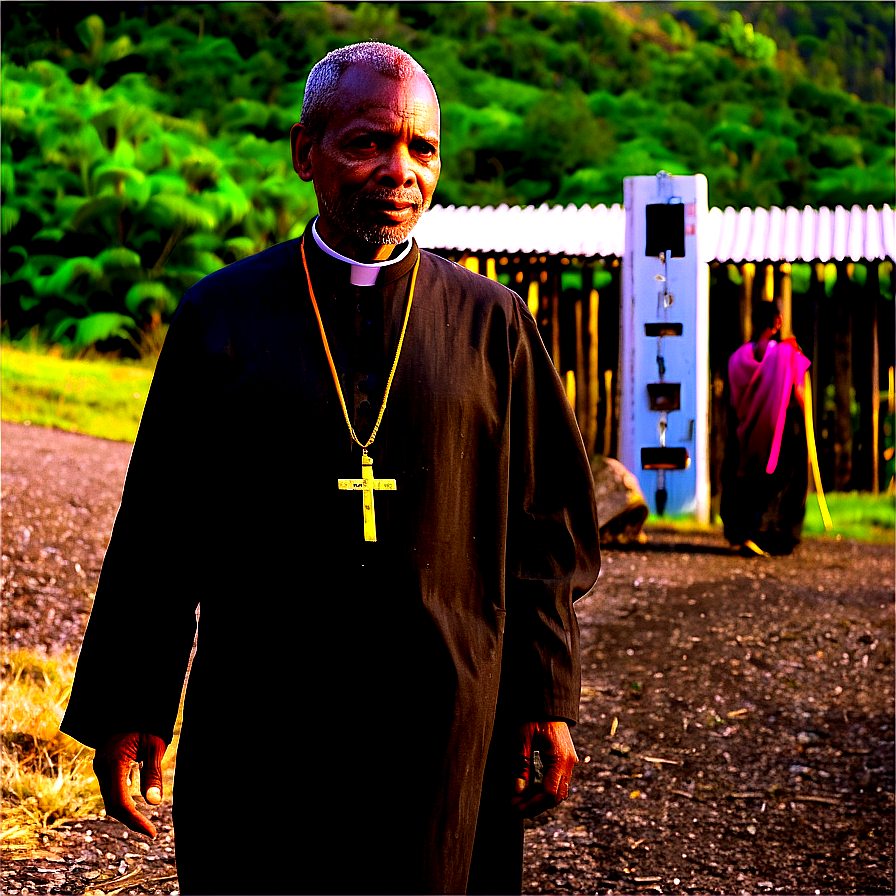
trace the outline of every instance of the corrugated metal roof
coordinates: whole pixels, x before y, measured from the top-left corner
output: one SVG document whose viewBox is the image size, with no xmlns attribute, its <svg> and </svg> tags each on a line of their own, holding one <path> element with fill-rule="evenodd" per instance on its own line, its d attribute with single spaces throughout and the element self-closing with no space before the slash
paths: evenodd
<svg viewBox="0 0 896 896">
<path fill-rule="evenodd" d="M 701 251 L 707 261 L 727 262 L 880 260 L 896 258 L 896 213 L 890 206 L 862 208 L 856 205 L 851 208 L 803 208 L 711 208 L 700 235 Z M 423 216 L 414 233 L 423 248 L 491 253 L 560 254 L 575 256 L 620 257 L 624 256 L 625 210 L 620 204 L 609 206 L 511 207 L 433 207 Z"/>
</svg>

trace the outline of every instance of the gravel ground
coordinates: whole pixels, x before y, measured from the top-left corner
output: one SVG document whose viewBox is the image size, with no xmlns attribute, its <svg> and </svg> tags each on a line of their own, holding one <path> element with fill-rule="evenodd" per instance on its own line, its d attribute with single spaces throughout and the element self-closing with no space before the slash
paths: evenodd
<svg viewBox="0 0 896 896">
<path fill-rule="evenodd" d="M 893 894 L 894 890 L 894 555 L 893 547 L 810 539 L 790 558 L 746 559 L 730 555 L 720 535 L 679 535 L 653 529 L 647 545 L 606 550 L 598 588 L 578 604 L 584 649 L 583 715 L 574 735 L 580 758 L 575 787 L 567 803 L 527 824 L 524 892 L 585 894 L 685 893 L 728 894 Z M 4 423 L 2 427 L 3 549 L 3 649 L 78 650 L 129 459 L 130 446 L 56 431 Z M 1 892 L 16 896 L 38 893 L 177 893 L 170 808 L 168 802 L 154 812 L 161 836 L 152 843 L 99 816 L 63 826 L 34 851 L 4 850 Z M 259 850 L 259 872 L 275 856 L 266 848 Z"/>
</svg>

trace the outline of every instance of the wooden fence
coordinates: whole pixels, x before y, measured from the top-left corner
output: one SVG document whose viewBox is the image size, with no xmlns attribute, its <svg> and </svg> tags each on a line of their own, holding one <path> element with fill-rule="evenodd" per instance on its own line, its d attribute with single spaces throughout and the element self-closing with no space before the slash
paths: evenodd
<svg viewBox="0 0 896 896">
<path fill-rule="evenodd" d="M 729 355 L 749 337 L 752 302 L 778 298 L 784 307 L 785 335 L 793 334 L 811 362 L 813 408 L 822 481 L 826 490 L 875 492 L 894 487 L 894 278 L 892 261 L 857 264 L 712 263 L 710 267 L 709 352 L 710 383 L 710 472 L 713 512 L 717 512 L 721 465 L 726 433 L 724 395 Z M 617 258 L 583 259 L 557 255 L 439 253 L 511 287 L 528 303 L 574 407 L 588 451 L 616 457 L 617 439 L 620 281 L 621 265 Z"/>
</svg>

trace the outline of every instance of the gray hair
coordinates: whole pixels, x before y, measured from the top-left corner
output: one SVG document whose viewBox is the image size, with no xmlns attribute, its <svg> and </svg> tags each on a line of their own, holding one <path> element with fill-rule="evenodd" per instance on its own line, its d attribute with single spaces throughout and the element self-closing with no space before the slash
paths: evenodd
<svg viewBox="0 0 896 896">
<path fill-rule="evenodd" d="M 301 117 L 301 122 L 314 140 L 319 140 L 325 131 L 327 115 L 337 90 L 339 79 L 346 70 L 357 64 L 368 65 L 380 74 L 398 80 L 410 80 L 418 74 L 426 74 L 423 68 L 406 52 L 394 46 L 378 42 L 364 42 L 351 45 L 332 51 L 313 67 L 306 82 Z"/>
</svg>

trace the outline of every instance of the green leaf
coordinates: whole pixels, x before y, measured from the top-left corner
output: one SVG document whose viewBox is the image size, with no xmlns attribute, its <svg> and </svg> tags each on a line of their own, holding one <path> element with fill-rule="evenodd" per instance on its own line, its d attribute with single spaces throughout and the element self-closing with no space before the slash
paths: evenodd
<svg viewBox="0 0 896 896">
<path fill-rule="evenodd" d="M 52 227 L 47 228 L 43 228 L 34 235 L 33 240 L 45 240 L 55 242 L 59 242 L 65 235 L 63 229 Z"/>
<path fill-rule="evenodd" d="M 77 348 L 85 348 L 91 346 L 100 341 L 115 337 L 129 339 L 131 334 L 127 330 L 136 328 L 136 322 L 129 316 L 112 312 L 100 312 L 81 319 L 71 317 L 65 318 L 58 323 L 52 332 L 51 339 L 55 341 L 60 341 L 71 326 L 75 325 L 75 334 L 70 343 Z"/>
<path fill-rule="evenodd" d="M 161 138 L 157 135 L 140 142 L 136 148 L 136 154 L 135 165 L 145 171 L 153 171 L 163 166 L 164 162 L 165 148 Z"/>
<path fill-rule="evenodd" d="M 124 206 L 124 197 L 106 195 L 89 200 L 80 206 L 70 221 L 72 228 L 77 231 L 81 231 L 89 224 L 94 223 L 97 218 L 110 218 L 118 215 Z"/>
<path fill-rule="evenodd" d="M 0 232 L 4 236 L 8 234 L 18 222 L 20 218 L 20 213 L 19 209 L 12 207 L 5 203 L 0 210 Z"/>
<path fill-rule="evenodd" d="M 158 114 L 157 119 L 162 126 L 167 130 L 175 134 L 184 134 L 196 140 L 203 140 L 208 138 L 208 129 L 204 122 L 170 115 Z"/>
<path fill-rule="evenodd" d="M 39 297 L 23 295 L 19 297 L 19 304 L 23 311 L 29 311 L 41 304 L 41 298 Z"/>
<path fill-rule="evenodd" d="M 95 53 L 104 41 L 105 33 L 105 28 L 103 20 L 99 15 L 94 14 L 79 22 L 75 27 L 76 34 L 81 41 L 85 49 L 91 54 Z"/>
<path fill-rule="evenodd" d="M 122 35 L 106 47 L 103 54 L 105 62 L 115 61 L 119 60 L 132 53 L 134 48 L 130 38 L 126 35 Z"/>
<path fill-rule="evenodd" d="M 57 84 L 69 85 L 71 83 L 68 78 L 68 74 L 63 67 L 46 59 L 40 59 L 30 64 L 28 68 L 29 74 L 33 73 L 38 79 L 40 84 L 46 87 Z"/>
<path fill-rule="evenodd" d="M 807 263 L 795 262 L 791 268 L 791 276 L 792 290 L 794 293 L 803 294 L 807 293 L 811 284 L 813 273 L 813 266 Z"/>
<path fill-rule="evenodd" d="M 227 221 L 229 225 L 239 223 L 249 212 L 251 205 L 243 191 L 232 182 L 229 186 L 221 185 L 223 189 L 204 191 L 200 196 L 198 200 L 202 206 L 208 208 L 218 221 Z M 282 195 L 277 197 L 282 200 Z"/>
<path fill-rule="evenodd" d="M 151 188 L 145 179 L 141 181 L 131 180 L 124 181 L 123 194 L 127 201 L 128 208 L 135 210 L 140 210 L 145 206 L 151 195 Z"/>
<path fill-rule="evenodd" d="M 867 281 L 868 268 L 865 264 L 857 263 L 853 267 L 850 279 L 861 287 L 864 287 Z"/>
<path fill-rule="evenodd" d="M 194 253 L 192 257 L 193 265 L 205 275 L 210 274 L 226 266 L 222 259 L 212 252 L 203 251 Z"/>
<path fill-rule="evenodd" d="M 72 145 L 72 149 L 77 151 L 77 157 L 86 161 L 91 164 L 104 160 L 108 155 L 106 148 L 102 144 L 99 136 L 94 127 L 86 124 L 78 130 Z"/>
<path fill-rule="evenodd" d="M 94 259 L 100 265 L 105 272 L 113 269 L 142 268 L 142 263 L 139 254 L 129 249 L 121 247 L 102 250 Z"/>
<path fill-rule="evenodd" d="M 181 174 L 189 184 L 196 185 L 206 180 L 214 178 L 221 166 L 220 160 L 212 154 L 204 152 L 200 154 L 198 152 L 183 159 L 181 166 Z"/>
<path fill-rule="evenodd" d="M 9 278 L 8 282 L 23 280 L 29 282 L 33 285 L 39 278 L 44 277 L 56 271 L 65 261 L 64 257 L 53 255 L 36 255 L 27 258 L 26 262 Z"/>
<path fill-rule="evenodd" d="M 0 189 L 9 194 L 14 193 L 16 184 L 14 169 L 11 162 L 4 161 L 0 168 Z"/>
<path fill-rule="evenodd" d="M 84 256 L 78 256 L 67 260 L 52 274 L 35 283 L 35 291 L 41 296 L 60 296 L 65 294 L 80 277 L 85 276 L 92 282 L 98 282 L 104 273 L 102 267 L 95 259 Z"/>
<path fill-rule="evenodd" d="M 11 107 L 4 104 L 0 109 L 0 123 L 3 129 L 8 129 L 18 130 L 25 120 L 27 114 L 25 109 L 20 107 Z"/>
<path fill-rule="evenodd" d="M 93 201 L 82 195 L 77 195 L 67 194 L 58 197 L 56 203 L 55 216 L 60 223 L 70 226 L 74 217 L 84 206 Z"/>
<path fill-rule="evenodd" d="M 94 172 L 94 188 L 98 193 L 101 188 L 107 184 L 111 184 L 116 187 L 121 183 L 128 181 L 132 181 L 138 183 L 142 183 L 145 179 L 145 174 L 141 171 L 135 168 L 128 168 L 117 166 L 113 164 L 105 164 L 99 166 Z"/>
<path fill-rule="evenodd" d="M 143 306 L 148 302 L 152 303 L 153 308 L 157 308 L 163 312 L 172 311 L 176 308 L 178 299 L 164 284 L 158 281 L 144 281 L 131 286 L 124 298 L 125 306 L 135 317 L 139 315 Z"/>
<path fill-rule="evenodd" d="M 224 245 L 226 249 L 230 251 L 237 260 L 242 259 L 255 253 L 255 245 L 253 240 L 248 237 L 235 237 L 225 241 Z"/>
<path fill-rule="evenodd" d="M 212 230 L 217 226 L 217 220 L 210 212 L 186 197 L 161 194 L 152 197 L 146 205 L 146 211 L 152 221 L 168 228 L 183 227 L 191 229 L 201 229 Z"/>
<path fill-rule="evenodd" d="M 215 252 L 222 244 L 221 238 L 216 233 L 202 232 L 189 235 L 182 240 L 180 245 L 185 249 L 193 251 L 200 251 Z"/>
<path fill-rule="evenodd" d="M 233 43 L 227 37 L 207 37 L 201 42 L 195 42 L 181 53 L 180 61 L 184 66 L 223 72 L 242 66 L 243 60 Z"/>
<path fill-rule="evenodd" d="M 158 131 L 158 126 L 153 117 L 151 111 L 130 101 L 119 101 L 111 105 L 104 105 L 100 111 L 90 117 L 90 123 L 112 151 L 112 160 L 124 167 L 133 167 L 135 163 L 135 148 L 132 141 L 141 136 L 148 136 Z M 115 95 L 111 89 L 104 95 L 104 100 L 109 100 Z"/>
<path fill-rule="evenodd" d="M 153 173 L 147 176 L 146 181 L 149 185 L 153 195 L 160 194 L 166 194 L 182 196 L 186 195 L 187 189 L 187 185 L 183 178 L 177 174 L 166 170 Z"/>
<path fill-rule="evenodd" d="M 129 140 L 120 138 L 117 142 L 115 148 L 112 153 L 112 160 L 114 164 L 126 168 L 132 168 L 135 163 L 135 148 Z"/>
<path fill-rule="evenodd" d="M 140 229 L 135 231 L 128 240 L 129 244 L 138 251 L 142 251 L 147 244 L 164 243 L 168 236 L 167 232 L 164 237 L 157 228 L 144 224 Z"/>
<path fill-rule="evenodd" d="M 240 129 L 250 126 L 263 129 L 267 124 L 271 116 L 271 107 L 255 100 L 237 99 L 225 106 L 222 112 L 222 117 L 226 125 L 234 129 Z"/>
</svg>

